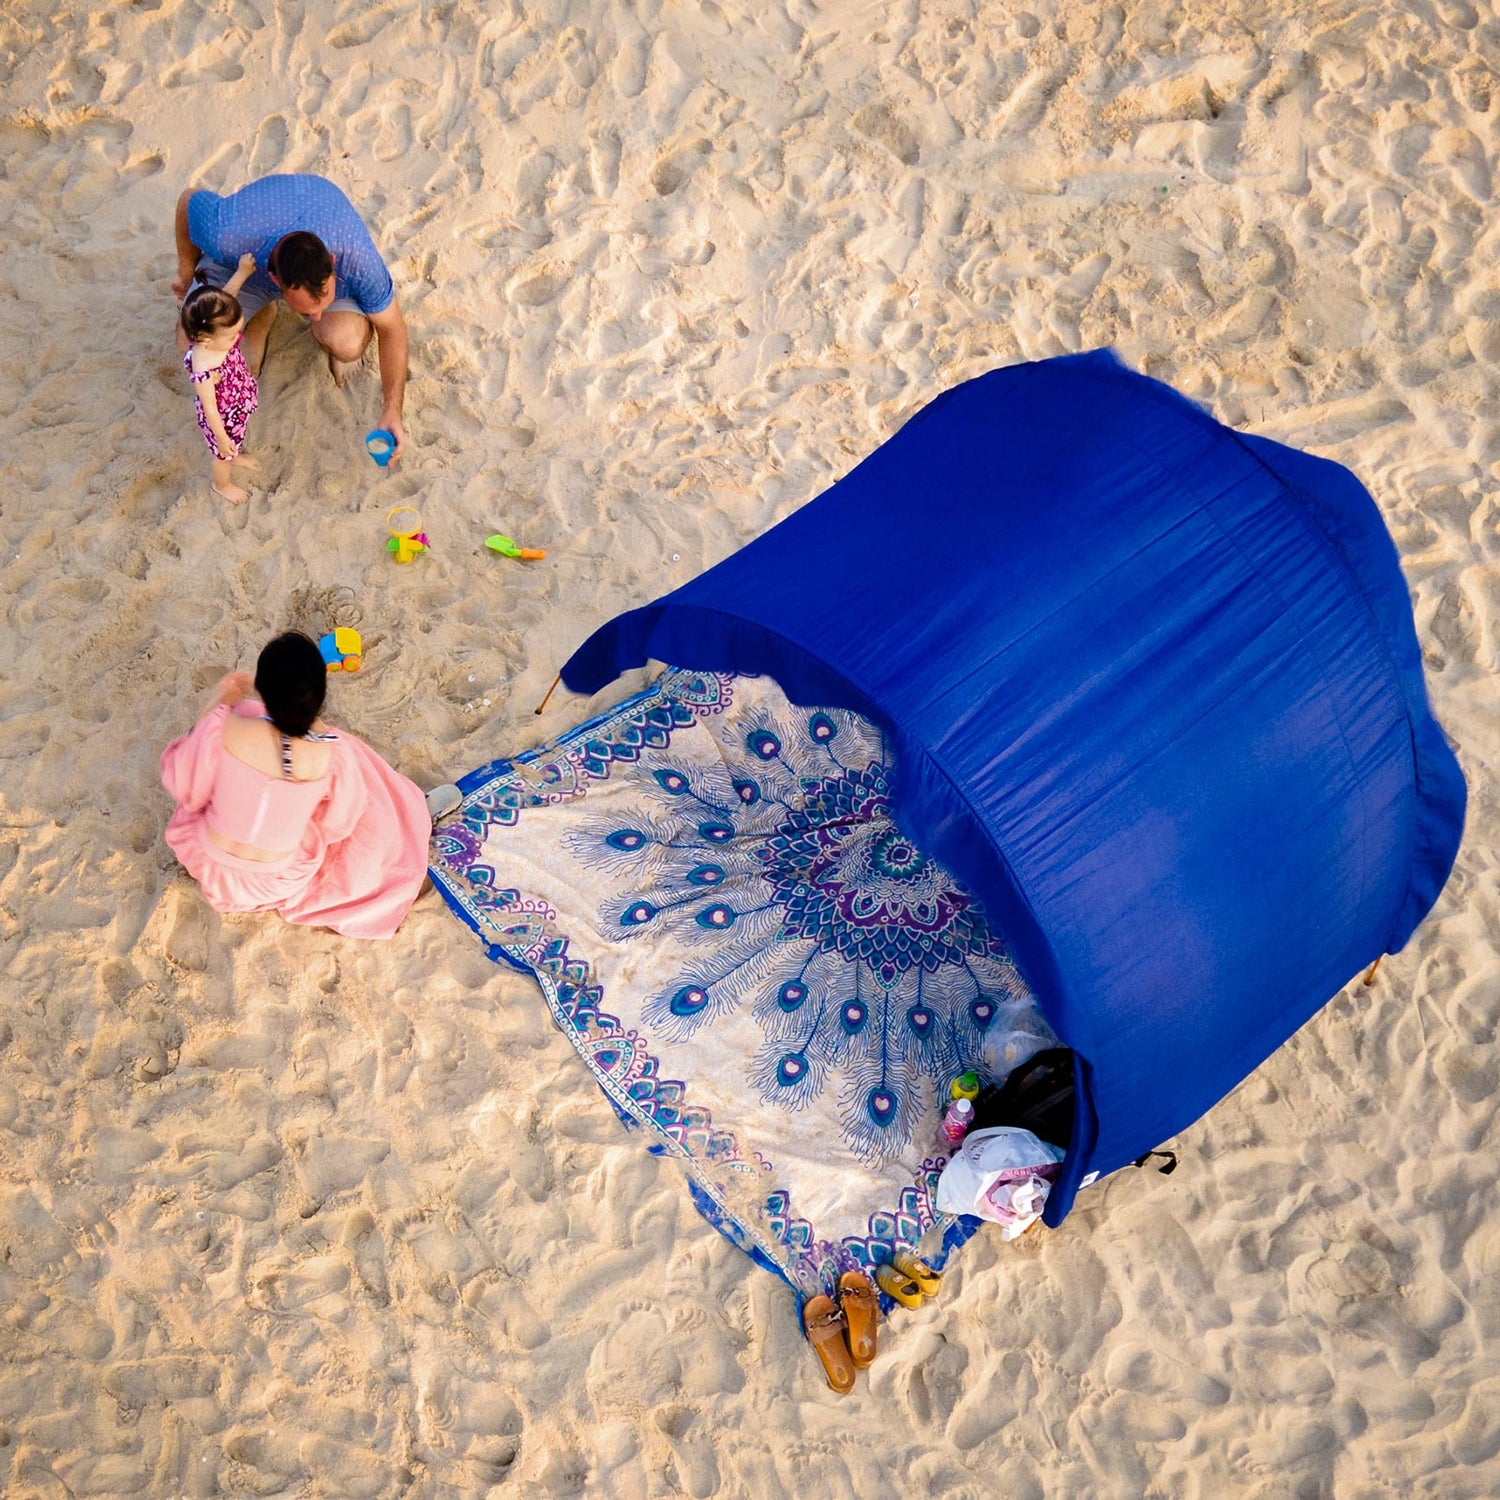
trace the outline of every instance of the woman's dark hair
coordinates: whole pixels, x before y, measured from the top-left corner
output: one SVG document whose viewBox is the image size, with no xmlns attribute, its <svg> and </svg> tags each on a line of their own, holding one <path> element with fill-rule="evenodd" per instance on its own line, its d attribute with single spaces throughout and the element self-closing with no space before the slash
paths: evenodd
<svg viewBox="0 0 1500 1500">
<path fill-rule="evenodd" d="M 182 305 L 180 317 L 181 327 L 191 343 L 219 331 L 235 326 L 243 317 L 241 305 L 235 296 L 218 287 L 200 286 L 189 293 Z"/>
<path fill-rule="evenodd" d="M 285 632 L 268 643 L 259 656 L 255 676 L 255 688 L 273 725 L 284 734 L 294 737 L 304 736 L 318 717 L 325 699 L 327 687 L 327 668 L 317 646 L 306 636 L 298 632 Z"/>
<path fill-rule="evenodd" d="M 335 269 L 332 255 L 319 237 L 309 231 L 295 231 L 284 236 L 275 244 L 266 267 L 283 289 L 299 289 L 314 294 L 320 293 Z"/>
</svg>

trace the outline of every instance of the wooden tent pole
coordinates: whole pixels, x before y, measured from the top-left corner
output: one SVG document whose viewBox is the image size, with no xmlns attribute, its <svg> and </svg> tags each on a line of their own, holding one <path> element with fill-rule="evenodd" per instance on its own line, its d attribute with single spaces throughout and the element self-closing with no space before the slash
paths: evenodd
<svg viewBox="0 0 1500 1500">
<path fill-rule="evenodd" d="M 560 683 L 561 677 L 560 672 L 554 679 L 542 701 L 533 712 L 538 716 L 542 714 L 545 709 L 550 698 Z"/>
<path fill-rule="evenodd" d="M 1365 973 L 1363 977 L 1363 982 L 1365 986 L 1369 986 L 1373 985 L 1378 970 L 1382 961 L 1384 955 L 1378 957 Z"/>
</svg>

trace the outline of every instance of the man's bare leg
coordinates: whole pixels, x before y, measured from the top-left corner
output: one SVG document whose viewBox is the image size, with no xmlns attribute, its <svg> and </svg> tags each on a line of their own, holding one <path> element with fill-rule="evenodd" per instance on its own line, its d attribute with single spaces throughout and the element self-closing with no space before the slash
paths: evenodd
<svg viewBox="0 0 1500 1500">
<path fill-rule="evenodd" d="M 337 386 L 342 387 L 346 378 L 360 363 L 373 334 L 372 324 L 362 313 L 343 310 L 328 311 L 311 324 L 313 336 L 327 354 L 331 373 Z"/>
<path fill-rule="evenodd" d="M 266 304 L 247 321 L 242 335 L 243 355 L 252 374 L 258 377 L 264 360 L 269 332 L 276 316 L 277 303 L 273 301 Z"/>
</svg>

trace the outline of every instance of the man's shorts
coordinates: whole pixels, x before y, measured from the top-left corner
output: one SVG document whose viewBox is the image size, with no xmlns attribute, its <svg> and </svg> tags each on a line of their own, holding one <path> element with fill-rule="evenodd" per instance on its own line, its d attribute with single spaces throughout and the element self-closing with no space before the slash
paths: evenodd
<svg viewBox="0 0 1500 1500">
<path fill-rule="evenodd" d="M 269 279 L 256 275 L 236 294 L 247 322 L 264 307 L 277 298 L 264 290 L 264 281 Z M 190 291 L 199 286 L 223 287 L 231 278 L 235 270 L 204 257 L 198 262 Z M 345 297 L 335 299 L 325 311 L 348 311 L 363 314 L 362 310 L 353 299 Z"/>
</svg>

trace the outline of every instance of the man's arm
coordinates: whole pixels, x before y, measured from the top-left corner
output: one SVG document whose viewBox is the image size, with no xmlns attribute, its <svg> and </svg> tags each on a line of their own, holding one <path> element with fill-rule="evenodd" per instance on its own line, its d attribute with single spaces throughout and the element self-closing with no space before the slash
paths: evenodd
<svg viewBox="0 0 1500 1500">
<path fill-rule="evenodd" d="M 381 424 L 396 437 L 396 445 L 390 461 L 393 465 L 401 456 L 404 446 L 403 407 L 408 368 L 408 336 L 406 324 L 397 302 L 393 299 L 384 311 L 369 316 L 376 334 L 382 393 Z"/>
<path fill-rule="evenodd" d="M 177 274 L 172 283 L 172 291 L 179 301 L 184 299 L 200 257 L 200 250 L 191 239 L 188 220 L 188 203 L 195 190 L 189 189 L 181 194 L 177 204 L 174 224 L 177 260 Z"/>
</svg>

